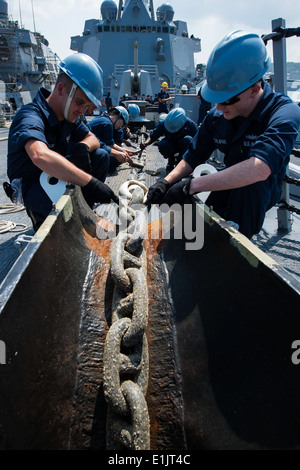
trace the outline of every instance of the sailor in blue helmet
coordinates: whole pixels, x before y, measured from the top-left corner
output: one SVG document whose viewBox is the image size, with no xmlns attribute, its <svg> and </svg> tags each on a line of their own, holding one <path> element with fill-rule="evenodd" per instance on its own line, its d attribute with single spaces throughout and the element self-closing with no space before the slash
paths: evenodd
<svg viewBox="0 0 300 470">
<path fill-rule="evenodd" d="M 182 108 L 179 107 L 174 109 L 167 114 L 163 112 L 160 116 L 165 116 L 164 119 L 160 119 L 157 125 L 150 134 L 146 141 L 140 145 L 141 149 L 145 148 L 149 145 L 157 141 L 160 137 L 164 137 L 158 144 L 158 149 L 164 158 L 168 159 L 168 163 L 166 169 L 168 173 L 174 168 L 176 161 L 179 161 L 191 142 L 197 131 L 197 125 L 191 119 L 186 116 L 186 111 Z"/>
<path fill-rule="evenodd" d="M 7 171 L 10 181 L 21 181 L 23 201 L 36 231 L 52 209 L 52 202 L 40 184 L 40 174 L 45 172 L 55 178 L 81 187 L 84 196 L 88 204 L 92 207 L 94 203 L 109 202 L 117 199 L 114 193 L 104 182 L 108 170 L 109 160 L 108 154 L 99 150 L 99 142 L 80 118 L 87 111 L 91 112 L 97 107 L 102 96 L 102 71 L 98 64 L 86 54 L 76 53 L 69 56 L 59 64 L 60 72 L 54 89 L 51 93 L 44 88 L 40 88 L 33 102 L 22 107 L 15 116 L 10 128 L 8 140 Z M 72 155 L 68 154 L 70 140 L 73 144 Z"/>
<path fill-rule="evenodd" d="M 120 163 L 133 161 L 131 159 L 132 153 L 121 146 L 120 140 L 118 145 L 115 140 L 116 133 L 119 129 L 123 130 L 128 125 L 129 119 L 128 111 L 122 106 L 114 106 L 109 114 L 105 112 L 90 121 L 89 126 L 91 130 L 100 142 L 100 146 L 108 152 L 110 156 L 109 169 L 110 172 L 114 170 Z"/>
<path fill-rule="evenodd" d="M 130 103 L 127 108 L 128 114 L 129 116 L 128 125 L 123 127 L 119 129 L 114 129 L 114 139 L 116 144 L 121 146 L 123 142 L 124 143 L 129 147 L 133 146 L 132 145 L 129 139 L 131 135 L 130 128 L 129 126 L 134 124 L 134 121 L 138 118 L 140 114 L 140 110 L 139 106 L 133 103 Z"/>
<path fill-rule="evenodd" d="M 266 212 L 280 200 L 283 180 L 300 124 L 300 109 L 289 97 L 272 91 L 269 85 L 262 79 L 269 66 L 269 60 L 264 42 L 258 35 L 241 31 L 235 31 L 226 36 L 212 51 L 207 64 L 207 79 L 201 91 L 203 98 L 207 101 L 218 104 L 207 115 L 199 129 L 198 134 L 178 165 L 166 178 L 159 181 L 149 189 L 147 204 L 165 202 L 171 205 L 176 202 L 183 202 L 187 196 L 204 191 L 212 191 L 206 203 L 224 218 L 238 224 L 240 232 L 250 238 L 261 230 Z M 207 160 L 216 148 L 223 153 L 226 168 L 215 173 L 193 178 L 191 175 L 195 167 Z"/>
</svg>

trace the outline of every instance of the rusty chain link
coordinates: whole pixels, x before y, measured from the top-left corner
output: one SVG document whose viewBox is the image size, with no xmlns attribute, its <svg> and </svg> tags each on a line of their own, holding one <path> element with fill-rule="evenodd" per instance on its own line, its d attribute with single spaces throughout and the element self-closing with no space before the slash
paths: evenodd
<svg viewBox="0 0 300 470">
<path fill-rule="evenodd" d="M 137 181 L 131 181 L 124 184 L 120 189 L 120 226 L 124 227 L 113 241 L 111 251 L 111 274 L 115 285 L 113 294 L 111 326 L 107 334 L 104 351 L 103 384 L 105 398 L 108 406 L 107 421 L 107 449 L 112 450 L 121 449 L 146 450 L 150 449 L 150 429 L 148 409 L 145 397 L 148 385 L 148 374 L 149 364 L 146 332 L 148 317 L 148 303 L 146 273 L 146 256 L 143 244 L 146 235 L 147 225 L 146 209 L 143 205 L 148 189 L 141 183 Z M 134 205 L 139 205 L 137 210 Z"/>
</svg>

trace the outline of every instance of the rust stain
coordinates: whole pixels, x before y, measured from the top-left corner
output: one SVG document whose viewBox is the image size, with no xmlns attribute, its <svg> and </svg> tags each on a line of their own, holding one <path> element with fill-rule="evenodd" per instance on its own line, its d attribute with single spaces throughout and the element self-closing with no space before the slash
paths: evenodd
<svg viewBox="0 0 300 470">
<path fill-rule="evenodd" d="M 96 237 L 92 237 L 86 232 L 83 227 L 83 235 L 86 246 L 91 250 L 98 256 L 103 258 L 107 261 L 110 261 L 110 252 L 111 246 L 113 239 L 109 238 L 101 240 Z M 111 222 L 101 218 L 99 218 L 99 222 L 104 230 L 113 232 L 115 226 Z"/>
<path fill-rule="evenodd" d="M 148 235 L 145 241 L 145 248 L 147 252 L 147 258 L 150 259 L 157 255 L 163 248 L 165 245 L 165 240 L 163 240 L 163 232 L 162 221 L 163 220 L 159 219 L 155 221 L 148 224 Z"/>
</svg>

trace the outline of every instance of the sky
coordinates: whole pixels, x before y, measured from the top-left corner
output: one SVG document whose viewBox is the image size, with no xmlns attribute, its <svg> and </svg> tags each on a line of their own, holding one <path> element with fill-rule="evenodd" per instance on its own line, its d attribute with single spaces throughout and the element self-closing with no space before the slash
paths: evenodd
<svg viewBox="0 0 300 470">
<path fill-rule="evenodd" d="M 195 62 L 206 64 L 211 51 L 222 38 L 230 32 L 239 29 L 254 32 L 260 35 L 272 33 L 272 20 L 283 17 L 287 28 L 300 27 L 300 11 L 295 0 L 207 0 L 153 0 L 155 10 L 164 3 L 170 3 L 175 11 L 174 20 L 186 21 L 188 26 L 188 33 L 200 38 L 202 51 L 195 55 Z M 49 42 L 50 48 L 62 59 L 72 53 L 70 49 L 70 40 L 71 36 L 81 35 L 84 29 L 85 19 L 100 19 L 100 8 L 102 0 L 8 0 L 8 13 L 26 28 L 40 32 Z M 292 37 L 287 40 L 287 61 L 300 62 L 300 38 Z M 267 47 L 272 59 L 272 43 L 270 40 Z M 119 5 L 119 0 L 115 0 L 115 4 Z"/>
</svg>

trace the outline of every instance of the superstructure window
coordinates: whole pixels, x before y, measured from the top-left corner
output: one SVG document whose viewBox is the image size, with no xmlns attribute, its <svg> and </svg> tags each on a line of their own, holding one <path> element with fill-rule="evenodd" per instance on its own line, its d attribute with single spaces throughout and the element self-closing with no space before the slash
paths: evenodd
<svg viewBox="0 0 300 470">
<path fill-rule="evenodd" d="M 130 26 L 126 26 L 126 32 L 132 32 L 132 27 Z"/>
</svg>

